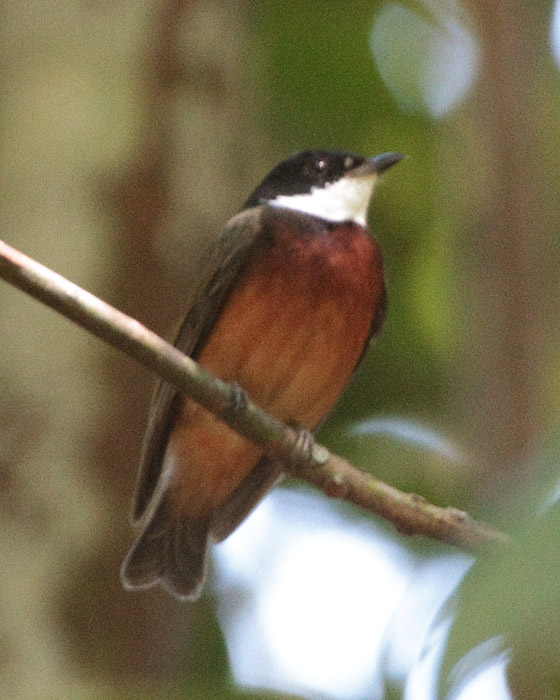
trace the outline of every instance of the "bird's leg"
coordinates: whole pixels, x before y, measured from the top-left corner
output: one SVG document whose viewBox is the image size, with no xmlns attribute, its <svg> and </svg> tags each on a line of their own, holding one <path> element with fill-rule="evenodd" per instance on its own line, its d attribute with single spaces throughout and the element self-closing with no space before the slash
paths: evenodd
<svg viewBox="0 0 560 700">
<path fill-rule="evenodd" d="M 248 397 L 246 391 L 236 382 L 234 381 L 230 383 L 230 406 L 232 411 L 236 414 L 240 414 L 246 409 L 248 402 Z"/>
<path fill-rule="evenodd" d="M 290 466 L 296 470 L 310 466 L 313 462 L 314 456 L 313 451 L 315 443 L 314 437 L 312 433 L 306 429 L 302 428 L 296 421 L 289 421 L 288 424 L 295 432 L 295 439 L 291 447 L 291 453 L 288 459 Z M 244 389 L 236 382 L 232 381 L 230 384 L 230 400 L 229 409 L 236 414 L 242 413 L 246 408 L 248 401 L 248 396 Z"/>
<path fill-rule="evenodd" d="M 329 461 L 329 452 L 323 446 L 316 445 L 313 434 L 292 421 L 287 424 L 294 429 L 296 437 L 291 446 L 291 454 L 289 460 L 289 466 L 297 477 L 298 470 L 300 473 L 310 467 L 314 470 L 316 476 L 321 475 L 322 488 L 327 495 L 332 498 L 342 498 L 348 493 L 348 484 L 343 475 L 331 469 L 322 469 Z"/>
<path fill-rule="evenodd" d="M 307 467 L 313 462 L 313 449 L 315 442 L 313 434 L 309 431 L 303 428 L 296 421 L 289 421 L 288 424 L 296 432 L 296 437 L 293 443 L 290 458 L 290 465 L 295 469 Z"/>
</svg>

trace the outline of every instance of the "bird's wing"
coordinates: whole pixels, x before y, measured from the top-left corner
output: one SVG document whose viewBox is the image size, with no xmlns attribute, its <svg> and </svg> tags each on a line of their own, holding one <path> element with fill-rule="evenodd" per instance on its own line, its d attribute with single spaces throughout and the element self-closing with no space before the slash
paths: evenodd
<svg viewBox="0 0 560 700">
<path fill-rule="evenodd" d="M 215 542 L 220 542 L 227 538 L 241 523 L 256 506 L 276 482 L 282 478 L 283 474 L 282 463 L 276 459 L 263 455 L 249 473 L 218 509 L 213 513 L 210 525 L 210 530 Z"/>
<path fill-rule="evenodd" d="M 260 231 L 260 209 L 255 208 L 243 211 L 231 220 L 221 234 L 209 255 L 200 277 L 191 294 L 187 313 L 178 333 L 174 344 L 182 352 L 195 358 L 207 339 L 247 259 L 252 246 Z M 131 519 L 136 523 L 141 519 L 153 498 L 162 474 L 162 465 L 168 439 L 181 403 L 181 396 L 173 386 L 163 381 L 158 386 L 151 406 L 148 425 L 143 446 Z"/>
</svg>

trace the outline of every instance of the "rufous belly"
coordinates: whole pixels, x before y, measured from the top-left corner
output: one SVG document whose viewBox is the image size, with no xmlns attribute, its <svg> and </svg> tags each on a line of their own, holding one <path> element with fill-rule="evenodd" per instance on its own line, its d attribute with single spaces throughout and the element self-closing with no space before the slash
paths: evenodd
<svg viewBox="0 0 560 700">
<path fill-rule="evenodd" d="M 308 242 L 304 251 L 296 249 L 265 251 L 253 261 L 227 303 L 197 359 L 201 366 L 226 381 L 236 381 L 258 405 L 282 421 L 295 421 L 310 431 L 329 412 L 346 384 L 362 353 L 369 334 L 375 305 L 381 292 L 381 273 L 373 262 L 374 253 L 370 239 L 358 235 L 354 245 L 330 246 L 328 258 L 323 249 L 316 249 Z M 171 435 L 166 458 L 172 460 L 174 506 L 183 516 L 196 517 L 208 514 L 225 500 L 255 465 L 262 453 L 260 449 L 241 437 L 207 411 L 190 400 L 186 400 Z"/>
</svg>

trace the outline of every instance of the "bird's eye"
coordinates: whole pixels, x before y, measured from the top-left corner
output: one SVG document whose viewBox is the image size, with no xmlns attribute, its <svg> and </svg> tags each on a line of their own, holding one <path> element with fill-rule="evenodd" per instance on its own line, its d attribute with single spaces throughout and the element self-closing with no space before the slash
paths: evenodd
<svg viewBox="0 0 560 700">
<path fill-rule="evenodd" d="M 351 169 L 354 165 L 354 160 L 351 156 L 347 156 L 344 161 L 344 166 L 345 170 L 347 170 Z"/>
<path fill-rule="evenodd" d="M 319 176 L 324 176 L 327 171 L 327 164 L 326 160 L 322 159 L 316 159 L 318 160 L 311 161 L 306 164 L 305 167 L 306 174 L 313 180 Z"/>
</svg>

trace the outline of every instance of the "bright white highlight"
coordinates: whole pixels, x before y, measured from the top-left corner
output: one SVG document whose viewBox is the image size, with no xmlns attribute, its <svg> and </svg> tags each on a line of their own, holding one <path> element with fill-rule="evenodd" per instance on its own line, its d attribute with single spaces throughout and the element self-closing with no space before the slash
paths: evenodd
<svg viewBox="0 0 560 700">
<path fill-rule="evenodd" d="M 411 419 L 404 419 L 396 416 L 374 418 L 360 422 L 349 431 L 351 436 L 367 437 L 383 435 L 439 455 L 453 462 L 463 462 L 463 456 L 455 445 L 449 440 L 431 428 Z"/>
<path fill-rule="evenodd" d="M 481 698 L 492 698 L 492 700 L 511 700 L 512 696 L 509 690 L 506 671 L 507 671 L 508 659 L 506 655 L 502 654 L 488 665 L 482 664 L 479 672 L 474 675 L 466 684 L 459 693 L 453 696 L 458 700 L 478 700 Z"/>
<path fill-rule="evenodd" d="M 420 0 L 431 19 L 427 19 L 424 15 L 396 2 L 385 4 L 376 16 L 371 35 L 370 44 L 380 75 L 402 109 L 408 113 L 425 112 L 436 118 L 443 118 L 466 96 L 477 75 L 480 61 L 480 48 L 475 37 L 471 32 L 465 10 L 457 0 L 438 2 L 431 0 Z"/>
<path fill-rule="evenodd" d="M 555 2 L 551 23 L 551 32 L 550 37 L 552 53 L 557 64 L 560 65 L 560 0 Z"/>
<path fill-rule="evenodd" d="M 319 498 L 299 492 L 276 490 L 262 503 L 255 512 L 225 543 L 214 549 L 219 576 L 220 618 L 226 638 L 234 678 L 243 685 L 280 690 L 306 696 L 319 694 L 337 700 L 383 697 L 381 649 L 390 621 L 407 586 L 412 559 L 389 541 L 383 541 L 375 527 L 357 521 L 349 528 L 345 517 Z"/>
<path fill-rule="evenodd" d="M 382 547 L 355 537 L 350 533 L 332 528 L 305 534 L 301 533 L 277 560 L 267 598 L 263 602 L 261 613 L 267 641 L 280 675 L 290 679 L 296 688 L 306 688 L 340 697 L 361 697 L 375 690 L 375 664 L 390 617 L 404 590 L 404 577 L 399 575 L 398 569 L 384 554 Z"/>
<path fill-rule="evenodd" d="M 380 531 L 374 524 L 338 510 L 322 496 L 294 490 L 275 489 L 223 544 L 213 549 L 216 564 L 215 591 L 219 601 L 219 617 L 226 641 L 234 680 L 242 686 L 273 689 L 309 698 L 319 697 L 334 700 L 380 700 L 385 697 L 384 679 L 404 685 L 404 700 L 433 700 L 437 694 L 437 677 L 453 617 L 445 613 L 445 606 L 473 561 L 460 553 L 426 560 L 398 547 L 387 532 Z M 471 666 L 474 672 L 452 696 L 455 700 L 508 700 L 505 672 L 506 658 L 502 655 L 476 673 L 476 655 Z M 485 651 L 480 658 L 492 658 Z"/>
<path fill-rule="evenodd" d="M 306 194 L 286 195 L 280 195 L 267 203 L 274 206 L 282 207 L 313 215 L 334 222 L 353 221 L 358 224 L 365 226 L 369 204 L 378 174 L 373 173 L 369 175 L 358 177 L 344 177 L 323 187 L 312 188 L 311 192 Z"/>
</svg>

